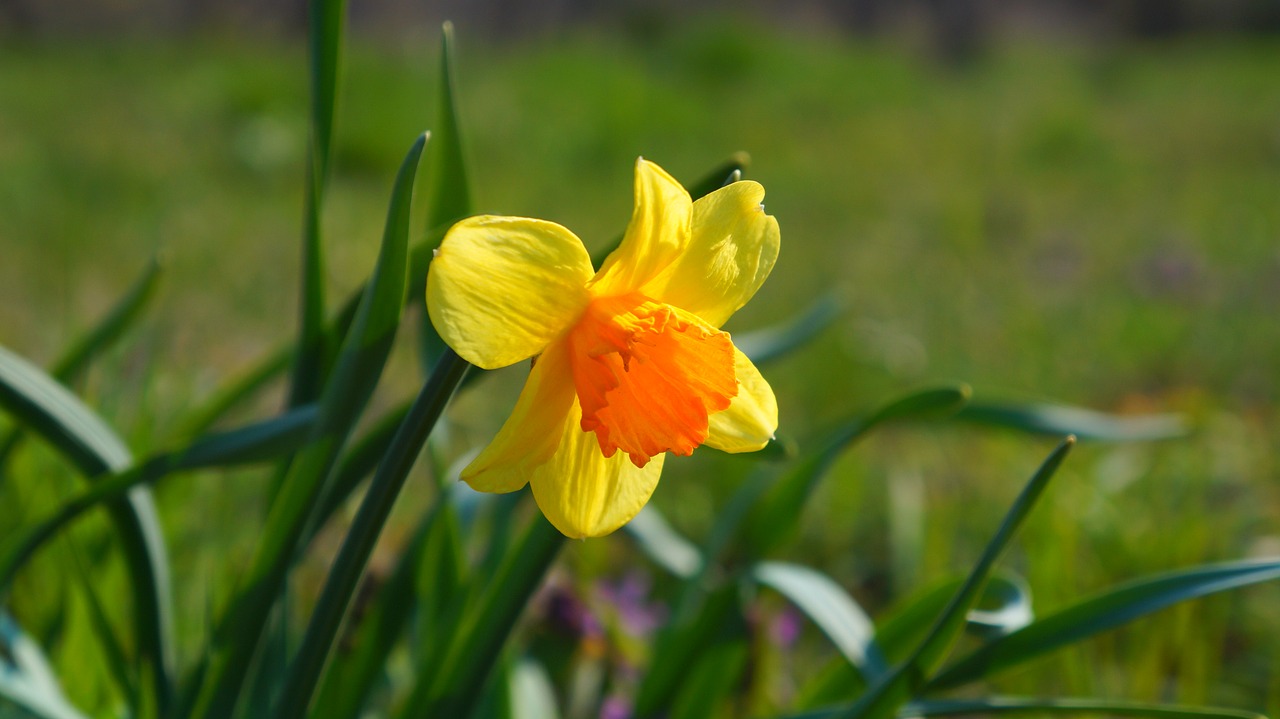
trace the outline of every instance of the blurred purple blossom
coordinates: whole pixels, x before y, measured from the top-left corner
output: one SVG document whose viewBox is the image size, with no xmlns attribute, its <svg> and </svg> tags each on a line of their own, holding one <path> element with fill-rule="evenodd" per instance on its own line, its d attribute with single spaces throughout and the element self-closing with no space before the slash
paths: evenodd
<svg viewBox="0 0 1280 719">
<path fill-rule="evenodd" d="M 783 649 L 789 649 L 793 647 L 799 638 L 803 625 L 803 620 L 799 612 L 790 605 L 786 605 L 776 614 L 772 618 L 768 625 L 768 636 L 771 643 Z"/>
<path fill-rule="evenodd" d="M 595 587 L 595 594 L 597 599 L 615 611 L 620 629 L 633 636 L 645 636 L 650 634 L 665 622 L 667 615 L 667 607 L 661 603 L 649 601 L 651 582 L 648 575 L 637 571 L 632 571 L 616 581 L 598 581 Z"/>
<path fill-rule="evenodd" d="M 631 719 L 633 713 L 630 701 L 618 695 L 612 695 L 604 699 L 599 714 L 599 719 Z"/>
</svg>

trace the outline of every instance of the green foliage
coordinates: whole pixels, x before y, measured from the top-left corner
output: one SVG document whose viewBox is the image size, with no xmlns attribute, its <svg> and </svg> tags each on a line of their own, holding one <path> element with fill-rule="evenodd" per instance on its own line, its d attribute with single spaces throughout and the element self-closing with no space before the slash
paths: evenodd
<svg viewBox="0 0 1280 719">
<path fill-rule="evenodd" d="M 465 145 L 451 26 L 442 35 L 434 141 L 420 134 L 395 177 L 378 257 L 367 280 L 331 316 L 325 302 L 325 267 L 333 245 L 321 233 L 329 184 L 343 185 L 340 133 L 336 131 L 345 2 L 312 3 L 299 332 L 202 403 L 193 403 L 168 438 L 168 450 L 139 452 L 73 389 L 107 347 L 137 325 L 157 280 L 155 263 L 48 372 L 0 347 L 0 405 L 13 425 L 0 443 L 0 490 L 18 492 L 55 488 L 47 479 L 68 468 L 90 482 L 33 507 L 15 505 L 0 537 L 0 712 L 51 719 L 88 717 L 354 719 L 366 715 L 463 719 L 574 719 L 601 714 L 614 698 L 630 706 L 636 717 L 794 716 L 796 719 L 1083 713 L 1168 719 L 1259 719 L 1260 713 L 1119 699 L 984 696 L 989 678 L 1187 600 L 1280 578 L 1274 559 L 1197 566 L 1142 578 L 1037 618 L 1030 587 L 1037 565 L 1016 555 L 1029 519 L 1076 437 L 1067 437 L 1034 473 L 964 577 L 945 581 L 883 614 L 860 596 L 866 592 L 803 554 L 808 527 L 848 460 L 850 446 L 903 446 L 902 437 L 942 431 L 945 424 L 991 425 L 1034 435 L 1077 435 L 1082 440 L 1127 443 L 1185 438 L 1189 424 L 1178 414 L 1125 416 L 1041 402 L 976 401 L 968 384 L 891 394 L 888 401 L 840 404 L 838 419 L 798 418 L 788 436 L 742 458 L 709 453 L 707 484 L 735 480 L 714 521 L 697 522 L 648 506 L 619 536 L 574 546 L 528 507 L 527 495 L 479 496 L 457 482 L 455 465 L 472 456 L 476 434 L 464 409 L 454 417 L 445 410 L 462 390 L 487 404 L 494 382 L 472 391 L 466 378 L 481 376 L 442 343 L 421 315 L 422 363 L 430 370 L 411 403 L 386 374 L 400 326 L 413 321 L 432 253 L 450 222 L 474 211 L 473 173 Z M 239 515 L 223 531 L 248 535 L 249 547 L 216 558 L 236 583 L 222 594 L 206 591 L 208 632 L 174 633 L 169 574 L 181 563 L 170 559 L 151 489 L 178 492 L 171 478 L 190 473 L 189 485 L 234 478 L 230 468 L 277 463 L 278 487 L 258 487 L 254 497 L 267 508 L 260 528 Z M 551 101 L 588 85 L 618 104 L 606 124 L 679 122 L 682 102 L 640 102 L 656 91 L 606 52 L 597 64 L 581 63 L 573 47 L 535 58 L 522 72 L 550 73 L 564 85 L 542 87 Z M 845 96 L 830 89 L 839 67 L 809 79 L 794 113 L 842 112 L 894 134 L 904 108 L 924 106 L 947 134 L 947 113 L 891 62 Z M 743 84 L 786 59 L 727 31 L 701 44 L 679 35 L 666 40 L 673 61 L 693 65 L 709 101 L 732 105 Z M 793 362 L 846 319 L 845 302 L 837 291 L 820 295 L 806 311 L 776 310 L 771 327 L 737 336 L 758 365 Z M 1090 173 L 1116 162 L 1116 148 L 1096 129 L 1048 117 L 1024 137 L 1020 158 L 1037 173 L 1083 162 Z M 769 636 L 768 619 L 793 610 L 817 631 L 800 645 L 820 648 L 789 701 L 769 695 L 770 665 L 788 650 Z M 647 631 L 628 626 L 645 607 L 588 579 L 613 574 L 617 558 L 646 556 L 660 572 L 654 594 L 670 609 L 660 627 Z M 618 154 L 570 111 L 558 116 L 553 133 L 574 179 L 592 164 L 590 146 L 613 162 Z M 216 433 L 206 430 L 246 406 L 292 365 L 287 410 Z M 70 582 L 56 608 L 21 614 L 25 593 L 51 568 Z M 946 207 L 930 209 L 939 232 L 961 244 L 983 242 L 971 219 Z M 694 197 L 742 178 L 746 156 L 737 153 L 689 186 Z M 107 665 L 91 667 L 106 680 L 100 697 L 77 694 L 80 675 L 68 668 L 91 654 Z M 811 386 L 843 400 L 856 370 Z M 425 229 L 415 243 L 412 206 L 415 194 L 426 197 Z M 433 479 L 409 492 L 421 454 Z M 18 437 L 40 437 L 50 457 L 19 447 Z M 69 640 L 67 625 L 89 625 L 90 643 Z M 769 182 L 784 204 L 801 210 L 803 199 Z M 890 522 L 910 514 L 905 488 Z M 201 513 L 196 504 L 173 514 L 175 524 Z M 116 590 L 126 589 L 132 611 L 122 616 Z M 315 561 L 324 546 L 338 546 L 332 563 Z M 591 203 L 593 188 L 585 182 L 575 200 Z M 886 125 L 864 118 L 886 107 Z M 1066 521 L 1042 509 L 1041 525 Z M 414 182 L 426 151 L 424 189 Z M 1161 339 L 1159 328 L 1142 328 L 1143 339 Z M 377 420 L 365 421 L 367 406 L 383 410 Z M 520 102 L 500 93 L 481 102 Z M 879 342 L 885 328 L 858 335 Z M 939 697 L 964 688 L 964 698 Z"/>
</svg>

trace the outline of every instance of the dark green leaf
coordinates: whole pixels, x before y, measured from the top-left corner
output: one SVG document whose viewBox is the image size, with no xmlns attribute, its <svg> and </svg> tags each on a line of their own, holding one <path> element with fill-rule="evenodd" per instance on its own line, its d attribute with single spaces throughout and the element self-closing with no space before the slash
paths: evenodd
<svg viewBox="0 0 1280 719">
<path fill-rule="evenodd" d="M 1080 699 L 1072 698 L 1050 699 L 1012 697 L 985 697 L 976 699 L 913 702 L 905 705 L 898 715 L 901 719 L 911 719 L 917 717 L 1017 714 L 1043 715 L 1048 714 L 1073 714 L 1139 717 L 1154 719 L 1267 719 L 1264 715 L 1248 711 L 1208 707 L 1156 704 L 1099 699 Z M 784 719 L 834 719 L 842 714 L 843 709 L 825 709 L 789 716 Z"/>
<path fill-rule="evenodd" d="M 315 0 L 309 3 L 309 40 L 311 80 L 310 144 L 307 158 L 303 238 L 300 331 L 294 359 L 294 373 L 290 393 L 290 407 L 314 402 L 321 392 L 327 337 L 325 330 L 324 255 L 320 224 L 329 172 L 346 9 L 346 0 Z"/>
<path fill-rule="evenodd" d="M 1280 560 L 1273 559 L 1208 565 L 1143 579 L 1123 585 L 1034 622 L 1017 631 L 989 642 L 946 669 L 929 683 L 928 690 L 940 690 L 972 682 L 1045 653 L 1123 624 L 1181 601 L 1280 578 Z"/>
<path fill-rule="evenodd" d="M 739 540 L 726 546 L 744 547 L 751 557 L 760 557 L 780 546 L 798 524 L 806 501 L 820 480 L 842 451 L 878 425 L 896 421 L 947 416 L 959 410 L 968 401 L 969 387 L 961 385 L 918 392 L 887 405 L 869 416 L 849 420 L 828 433 L 825 439 L 815 444 L 818 449 L 807 451 L 798 463 L 770 481 L 768 477 L 744 485 L 712 534 L 717 547 L 734 532 Z"/>
<path fill-rule="evenodd" d="M 283 586 L 301 539 L 309 535 L 342 447 L 374 389 L 388 357 L 402 313 L 406 285 L 408 229 L 413 182 L 426 137 L 422 136 L 413 145 L 397 173 L 379 258 L 339 357 L 330 382 L 324 388 L 310 442 L 296 457 L 270 511 L 257 550 L 238 591 L 214 635 L 214 656 L 192 716 L 211 719 L 229 716 L 238 701 L 249 664 L 259 644 L 270 613 Z"/>
<path fill-rule="evenodd" d="M 124 472 L 101 478 L 83 492 L 63 502 L 49 518 L 36 523 L 20 534 L 6 539 L 0 546 L 0 588 L 8 587 L 15 574 L 40 546 L 89 509 L 127 496 L 135 487 L 154 482 L 174 472 L 207 467 L 227 466 L 271 459 L 291 453 L 301 447 L 308 436 L 315 416 L 315 407 L 307 406 L 265 422 L 203 438 L 180 452 L 162 453 Z"/>
<path fill-rule="evenodd" d="M 929 632 L 908 659 L 875 684 L 851 708 L 836 715 L 850 719 L 880 719 L 891 716 L 917 692 L 945 657 L 964 626 L 968 614 L 980 597 L 984 585 L 996 562 L 1026 518 L 1069 451 L 1076 442 L 1070 436 L 1046 460 L 1016 499 L 1001 525 L 962 585 L 933 623 Z"/>
<path fill-rule="evenodd" d="M 635 702 L 635 716 L 640 719 L 657 716 L 671 703 L 700 659 L 712 648 L 727 643 L 740 642 L 746 635 L 746 627 L 740 609 L 739 587 L 733 583 L 718 587 L 709 593 L 695 610 L 673 618 L 660 632 L 655 643 L 648 673 L 643 678 L 637 691 Z"/>
<path fill-rule="evenodd" d="M 379 467 L 332 566 L 310 619 L 300 648 L 292 663 L 274 715 L 282 719 L 292 719 L 304 716 L 314 693 L 326 660 L 338 635 L 343 617 L 356 591 L 359 580 L 396 500 L 426 440 L 470 365 L 449 350 L 441 359 L 401 425 Z"/>
<path fill-rule="evenodd" d="M 91 409 L 45 373 L 0 346 L 0 405 L 10 412 L 22 427 L 39 435 L 91 480 L 123 469 L 131 464 L 130 454 L 121 441 Z M 121 543 L 135 596 L 134 621 L 136 645 L 155 689 L 155 700 L 161 712 L 167 710 L 173 693 L 172 678 L 174 651 L 168 558 L 154 502 L 146 487 L 133 487 L 124 498 L 109 503 L 108 509 Z"/>
<path fill-rule="evenodd" d="M 539 514 L 534 516 L 499 571 L 486 582 L 480 597 L 452 635 L 445 661 L 438 663 L 439 672 L 418 676 L 419 686 L 406 704 L 406 717 L 466 717 L 477 701 L 506 640 L 529 599 L 540 585 L 544 576 L 563 544 L 565 537 Z"/>
<path fill-rule="evenodd" d="M 810 341 L 830 325 L 839 315 L 841 304 L 835 295 L 829 294 L 819 299 L 805 311 L 790 320 L 778 325 L 735 335 L 734 344 L 758 366 L 779 358 Z"/>
<path fill-rule="evenodd" d="M 1048 699 L 998 696 L 972 699 L 912 702 L 902 712 L 903 717 L 917 717 L 1016 714 L 1092 714 L 1114 716 L 1147 717 L 1154 719 L 1266 719 L 1263 715 L 1253 712 L 1229 709 L 1120 701 L 1103 699 L 1078 699 L 1074 698 Z"/>
<path fill-rule="evenodd" d="M 1189 432 L 1184 416 L 1175 414 L 1142 415 L 1130 417 L 1108 414 L 1083 408 L 1046 404 L 1006 404 L 972 403 L 958 413 L 957 418 L 969 422 L 1006 427 L 1023 431 L 1054 436 L 1074 435 L 1083 440 L 1127 442 L 1170 439 L 1184 436 Z"/>
</svg>

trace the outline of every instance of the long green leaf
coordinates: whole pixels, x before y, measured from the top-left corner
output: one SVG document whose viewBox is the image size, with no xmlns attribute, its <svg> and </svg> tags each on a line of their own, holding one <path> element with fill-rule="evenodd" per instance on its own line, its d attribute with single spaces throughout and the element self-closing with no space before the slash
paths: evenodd
<svg viewBox="0 0 1280 719">
<path fill-rule="evenodd" d="M 427 159 L 427 188 L 428 196 L 425 216 L 427 229 L 449 226 L 473 213 L 470 183 L 460 127 L 455 73 L 454 34 L 452 23 L 446 21 L 442 27 L 437 121 L 433 131 L 434 140 Z"/>
<path fill-rule="evenodd" d="M 1280 560 L 1273 559 L 1208 565 L 1142 579 L 1123 585 L 1034 622 L 1021 629 L 987 643 L 946 669 L 928 684 L 927 690 L 936 691 L 972 682 L 1045 653 L 1115 627 L 1182 601 L 1280 578 Z"/>
<path fill-rule="evenodd" d="M 758 366 L 776 360 L 813 339 L 825 329 L 840 315 L 841 303 L 834 294 L 827 294 L 820 298 L 802 313 L 779 325 L 734 335 L 734 345 L 745 354 Z"/>
<path fill-rule="evenodd" d="M 296 719 L 305 715 L 326 660 L 338 635 L 342 619 L 354 595 L 360 578 L 402 487 L 428 437 L 470 365 L 449 350 L 441 359 L 396 434 L 365 496 L 332 566 L 310 620 L 300 648 L 293 662 L 275 713 L 279 719 Z"/>
<path fill-rule="evenodd" d="M 969 699 L 912 702 L 903 710 L 902 716 L 917 717 L 1015 714 L 1093 714 L 1114 716 L 1147 717 L 1154 719 L 1265 719 L 1264 715 L 1254 712 L 1221 708 L 1120 701 L 1103 699 L 1055 698 L 1049 699 L 997 696 Z"/>
<path fill-rule="evenodd" d="M 316 531 L 323 527 L 354 492 L 361 482 L 374 472 L 389 448 L 412 403 L 407 402 L 382 415 L 346 452 L 341 459 L 332 484 L 327 488 L 314 527 Z"/>
<path fill-rule="evenodd" d="M 437 118 L 434 141 L 427 157 L 427 190 L 426 227 L 429 233 L 433 228 L 446 228 L 473 213 L 470 183 L 460 127 L 455 71 L 454 36 L 452 23 L 446 21 L 442 26 Z M 419 316 L 419 356 L 424 369 L 432 368 L 448 348 L 432 324 L 429 316 L 424 307 Z M 419 304 L 425 303 L 425 294 L 419 293 L 412 300 Z"/>
<path fill-rule="evenodd" d="M 454 491 L 447 491 L 441 501 L 436 502 L 422 517 L 406 550 L 401 554 L 392 573 L 379 588 L 372 608 L 353 631 L 348 631 L 353 649 L 347 654 L 336 654 L 324 672 L 311 714 L 314 719 L 356 719 L 360 716 L 374 684 L 383 671 L 392 649 L 408 633 L 407 628 L 416 609 L 415 584 L 419 565 L 433 535 L 433 530 L 442 514 L 440 510 L 454 499 Z M 450 489 L 466 486 L 459 483 Z"/>
<path fill-rule="evenodd" d="M 160 274 L 160 263 L 154 257 L 141 275 L 93 328 L 69 346 L 51 368 L 50 375 L 60 383 L 71 385 L 85 371 L 92 359 L 120 337 L 138 318 L 149 301 L 154 296 Z M 20 430 L 16 429 L 0 440 L 0 469 L 3 467 L 23 436 Z"/>
<path fill-rule="evenodd" d="M 874 626 L 866 613 L 842 587 L 829 577 L 811 568 L 787 562 L 761 562 L 752 569 L 751 576 L 758 582 L 776 590 L 788 599 L 817 625 L 855 669 L 870 681 L 882 676 L 888 669 L 882 652 L 876 643 Z"/>
<path fill-rule="evenodd" d="M 26 429 L 39 435 L 91 480 L 122 470 L 133 462 L 123 443 L 98 416 L 65 388 L 39 369 L 0 346 L 0 404 Z M 150 672 L 158 709 L 166 711 L 173 697 L 172 672 L 174 657 L 174 644 L 168 558 L 154 502 L 146 487 L 134 487 L 124 498 L 109 503 L 108 509 L 120 540 L 134 593 L 134 627 L 136 644 L 144 666 Z"/>
<path fill-rule="evenodd" d="M 1163 414 L 1128 417 L 1104 413 L 1082 408 L 1041 403 L 1015 404 L 972 403 L 957 414 L 957 419 L 980 424 L 1006 427 L 1023 431 L 1054 436 L 1073 435 L 1083 440 L 1126 442 L 1172 439 L 1185 436 L 1189 431 L 1186 420 L 1181 414 Z"/>
<path fill-rule="evenodd" d="M 274 459 L 291 453 L 302 447 L 309 436 L 316 414 L 314 406 L 307 406 L 268 421 L 203 438 L 183 450 L 158 454 L 124 472 L 102 478 L 79 494 L 62 502 L 52 515 L 0 544 L 0 591 L 6 590 L 19 570 L 42 545 L 70 523 L 94 507 L 126 497 L 134 487 L 155 482 L 166 476 L 180 471 L 211 467 L 224 467 Z"/>
<path fill-rule="evenodd" d="M 484 685 L 514 625 L 564 543 L 564 536 L 539 514 L 532 517 L 529 525 L 502 566 L 485 587 L 473 611 L 468 612 L 450 644 L 445 660 L 438 665 L 440 672 L 418 677 L 426 691 L 415 691 L 407 704 L 407 717 L 466 717 L 479 699 Z"/>
<path fill-rule="evenodd" d="M 325 349 L 327 338 L 325 330 L 324 256 L 321 232 L 321 215 L 330 168 L 346 4 L 345 0 L 314 0 L 309 3 L 309 41 L 311 92 L 310 130 L 304 196 L 300 322 L 289 405 L 296 406 L 311 403 L 319 396 L 323 382 Z"/>
<path fill-rule="evenodd" d="M 107 665 L 106 670 L 135 716 L 139 716 L 139 696 L 129 671 L 131 666 L 110 622 L 106 611 L 90 578 L 88 568 L 75 538 L 68 535 L 65 540 L 68 573 L 74 577 L 85 601 L 90 621 L 103 653 Z"/>
<path fill-rule="evenodd" d="M 426 140 L 425 134 L 414 143 L 397 173 L 379 258 L 329 383 L 325 387 L 310 444 L 296 457 L 272 507 L 257 550 L 240 588 L 214 636 L 215 654 L 192 715 L 209 719 L 230 716 L 240 695 L 245 676 L 301 540 L 308 534 L 344 443 L 372 393 L 388 357 L 402 313 L 407 276 L 407 246 L 411 200 L 415 174 Z"/>
<path fill-rule="evenodd" d="M 891 716 L 917 692 L 945 657 L 964 625 L 968 614 L 980 597 L 984 586 L 996 562 L 1023 523 L 1075 442 L 1074 437 L 1068 437 L 1045 461 L 1016 499 L 1001 525 L 964 582 L 943 611 L 935 620 L 929 632 L 910 657 L 869 689 L 853 706 L 836 715 L 846 719 L 880 719 Z"/>
<path fill-rule="evenodd" d="M 191 437 L 203 434 L 230 410 L 244 402 L 266 387 L 289 367 L 294 355 L 294 348 L 290 345 L 282 345 L 256 365 L 251 367 L 226 385 L 220 388 L 185 417 L 177 436 Z"/>
<path fill-rule="evenodd" d="M 1150 719 L 1267 719 L 1264 715 L 1249 711 L 1221 708 L 1133 702 L 1101 699 L 1059 698 L 1032 698 L 996 696 L 973 699 L 910 702 L 897 713 L 901 719 L 924 717 L 1017 714 L 1043 715 L 1052 714 L 1142 717 Z M 826 709 L 788 716 L 784 719 L 834 719 L 841 714 L 839 709 Z"/>
<path fill-rule="evenodd" d="M 640 683 L 635 700 L 635 716 L 641 719 L 660 715 L 678 693 L 685 680 L 707 651 L 721 643 L 718 639 L 739 639 L 745 635 L 745 627 L 741 618 L 739 588 L 736 583 L 721 584 L 710 592 L 695 610 L 679 616 L 662 629 L 655 642 L 648 671 Z"/>
<path fill-rule="evenodd" d="M 713 532 L 717 546 L 723 546 L 730 534 L 736 534 L 737 541 L 727 542 L 728 546 L 744 547 L 751 557 L 760 557 L 779 546 L 798 525 L 804 505 L 819 481 L 843 450 L 879 425 L 897 421 L 950 415 L 960 409 L 967 401 L 970 393 L 967 386 L 960 385 L 920 391 L 886 405 L 869 416 L 852 419 L 835 428 L 793 467 L 775 479 L 748 483 L 734 499 L 730 509 L 721 515 L 719 526 Z M 741 516 L 744 507 L 747 514 Z"/>
</svg>

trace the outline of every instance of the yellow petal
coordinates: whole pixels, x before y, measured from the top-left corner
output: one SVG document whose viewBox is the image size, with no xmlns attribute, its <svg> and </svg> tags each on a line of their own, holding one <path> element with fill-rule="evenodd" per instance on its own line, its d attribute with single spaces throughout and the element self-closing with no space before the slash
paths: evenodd
<svg viewBox="0 0 1280 719">
<path fill-rule="evenodd" d="M 747 452 L 762 449 L 773 436 L 778 424 L 778 410 L 775 396 L 771 388 L 755 366 L 741 351 L 736 351 L 735 362 L 735 371 L 738 381 L 738 394 L 726 410 L 713 414 L 709 418 L 709 433 L 705 445 L 731 453 Z"/>
<path fill-rule="evenodd" d="M 536 361 L 512 412 L 493 440 L 462 472 L 462 477 L 472 488 L 482 492 L 503 493 L 519 490 L 528 482 L 535 468 L 548 460 L 560 444 L 561 434 L 565 428 L 565 418 L 576 405 L 574 385 L 564 342 L 553 342 Z"/>
<path fill-rule="evenodd" d="M 765 214 L 762 202 L 765 193 L 762 186 L 755 182 L 741 181 L 726 186 L 692 203 L 689 240 L 675 259 L 641 288 L 643 293 L 657 300 L 694 313 L 717 329 L 753 296 L 772 270 L 779 251 L 779 229 L 775 217 Z"/>
<path fill-rule="evenodd" d="M 593 291 L 599 296 L 620 295 L 634 291 L 657 275 L 678 256 L 688 239 L 692 201 L 687 191 L 659 166 L 642 158 L 636 163 L 633 214 L 621 244 L 606 260 L 592 283 Z"/>
<path fill-rule="evenodd" d="M 428 269 L 427 306 L 433 324 L 442 337 L 464 360 L 488 370 L 506 366 L 538 354 L 577 319 L 588 301 L 585 285 L 592 275 L 591 259 L 579 239 L 564 227 L 547 221 L 510 217 L 483 216 L 466 219 L 449 229 Z"/>
<path fill-rule="evenodd" d="M 564 419 L 565 423 L 557 450 L 548 461 L 533 470 L 530 481 L 536 502 L 549 521 L 566 536 L 575 538 L 603 536 L 616 530 L 632 518 L 647 502 L 658 482 L 666 454 L 655 455 L 643 468 L 637 468 L 624 452 L 616 452 L 612 458 L 604 457 L 594 434 L 580 429 L 581 411 L 575 399 L 572 409 Z"/>
</svg>

